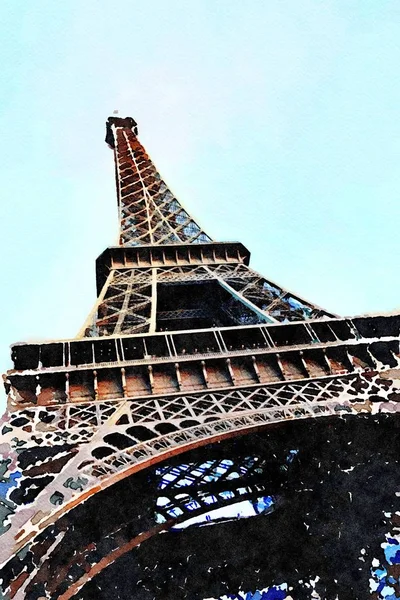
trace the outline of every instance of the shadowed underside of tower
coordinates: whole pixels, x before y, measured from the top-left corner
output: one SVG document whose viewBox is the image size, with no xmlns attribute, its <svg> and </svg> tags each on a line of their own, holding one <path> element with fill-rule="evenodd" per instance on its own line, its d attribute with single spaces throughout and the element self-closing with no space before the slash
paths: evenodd
<svg viewBox="0 0 400 600">
<path fill-rule="evenodd" d="M 399 391 L 400 315 L 340 318 L 295 295 L 249 268 L 250 252 L 239 242 L 216 242 L 205 233 L 169 189 L 139 141 L 136 122 L 131 118 L 109 117 L 105 140 L 114 151 L 120 234 L 119 245 L 106 249 L 96 261 L 97 301 L 76 339 L 12 346 L 13 369 L 4 376 L 9 405 L 2 422 L 0 501 L 2 588 L 6 598 L 36 600 L 40 598 L 198 599 L 230 597 L 253 599 L 314 598 L 383 598 L 381 590 L 396 586 L 397 493 L 390 474 L 397 463 Z"/>
</svg>

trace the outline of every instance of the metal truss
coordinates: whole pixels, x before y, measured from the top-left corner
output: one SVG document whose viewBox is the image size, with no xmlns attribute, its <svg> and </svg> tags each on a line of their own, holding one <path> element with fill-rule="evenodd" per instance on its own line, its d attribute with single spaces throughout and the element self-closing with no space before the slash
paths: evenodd
<svg viewBox="0 0 400 600">
<path fill-rule="evenodd" d="M 156 474 L 159 478 L 159 492 L 156 503 L 156 521 L 162 523 L 173 517 L 192 519 L 219 508 L 247 500 L 255 507 L 259 501 L 262 510 L 273 505 L 272 497 L 267 505 L 261 495 L 271 491 L 270 474 L 272 461 L 267 461 L 264 457 L 252 456 L 245 457 L 234 457 L 234 460 L 226 459 L 217 459 L 194 463 L 181 463 L 177 465 L 169 465 L 156 470 Z"/>
<path fill-rule="evenodd" d="M 234 324 L 241 325 L 270 322 L 299 321 L 334 316 L 299 298 L 266 279 L 256 272 L 243 264 L 221 264 L 181 267 L 126 269 L 115 269 L 111 271 L 97 302 L 80 332 L 79 336 L 102 336 L 151 332 L 156 331 L 156 318 L 167 318 L 166 312 L 157 303 L 157 285 L 162 284 L 197 283 L 213 281 L 219 284 L 229 295 L 229 299 L 221 305 L 221 310 L 225 312 Z M 199 312 L 190 314 L 190 308 L 168 316 L 175 319 L 201 316 Z"/>
<path fill-rule="evenodd" d="M 280 322 L 287 321 L 300 321 L 312 318 L 330 317 L 334 316 L 315 305 L 303 300 L 272 282 L 267 280 L 257 272 L 242 264 L 234 266 L 228 265 L 206 266 L 207 270 L 211 271 L 224 287 L 240 300 L 249 303 L 267 314 L 268 320 Z"/>
<path fill-rule="evenodd" d="M 78 337 L 102 336 L 146 332 L 151 329 L 152 301 L 155 292 L 154 269 L 132 269 L 122 270 L 116 269 L 112 270 L 96 303 L 82 329 Z"/>
<path fill-rule="evenodd" d="M 53 446 L 59 444 L 78 444 L 87 443 L 102 424 L 109 422 L 110 418 L 118 408 L 120 403 L 113 401 L 104 402 L 56 405 L 47 407 L 44 411 L 42 407 L 34 407 L 17 411 L 2 421 L 2 439 L 9 444 L 12 450 L 20 449 L 20 451 L 30 448 L 37 447 Z"/>
<path fill-rule="evenodd" d="M 163 399 L 152 399 L 147 402 L 132 401 L 126 406 L 125 417 L 128 423 L 117 430 L 127 438 L 116 440 L 116 444 L 120 443 L 125 447 L 106 456 L 113 447 L 106 435 L 99 446 L 102 458 L 85 470 L 86 475 L 100 477 L 109 476 L 124 467 L 141 462 L 171 449 L 226 435 L 238 430 L 261 426 L 280 421 L 332 415 L 352 411 L 348 390 L 353 387 L 356 377 L 286 385 L 274 388 L 270 386 L 237 390 Z M 162 423 L 167 423 L 170 433 L 160 436 L 159 431 Z M 345 403 L 337 398 L 344 393 Z"/>
<path fill-rule="evenodd" d="M 108 143 L 114 147 L 118 201 L 120 220 L 120 245 L 127 245 L 150 244 L 155 245 L 177 243 L 199 243 L 212 241 L 184 209 L 161 178 L 153 163 L 136 137 L 137 129 L 126 119 L 111 117 L 108 121 Z"/>
</svg>

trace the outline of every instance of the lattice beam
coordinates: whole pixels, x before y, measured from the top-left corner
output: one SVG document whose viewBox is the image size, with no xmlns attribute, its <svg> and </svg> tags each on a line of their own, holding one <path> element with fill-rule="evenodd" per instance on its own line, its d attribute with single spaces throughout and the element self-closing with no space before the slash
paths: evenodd
<svg viewBox="0 0 400 600">
<path fill-rule="evenodd" d="M 191 243 L 199 243 L 210 242 L 211 238 L 202 230 L 182 206 L 164 182 L 137 137 L 137 127 L 134 119 L 128 118 L 109 117 L 107 124 L 107 133 L 106 140 L 114 150 L 116 170 L 116 178 L 120 225 L 120 245 L 149 245 Z"/>
<path fill-rule="evenodd" d="M 157 304 L 163 319 L 170 309 L 165 309 L 157 302 L 159 285 L 170 284 L 217 282 L 229 294 L 230 302 L 220 306 L 228 315 L 227 323 L 231 321 L 237 325 L 268 322 L 301 321 L 310 319 L 334 317 L 333 315 L 283 289 L 243 264 L 196 265 L 177 267 L 127 268 L 111 269 L 100 295 L 92 311 L 80 332 L 79 336 L 104 336 L 155 331 L 157 318 Z M 188 307 L 184 309 L 187 315 L 194 307 Z"/>
</svg>

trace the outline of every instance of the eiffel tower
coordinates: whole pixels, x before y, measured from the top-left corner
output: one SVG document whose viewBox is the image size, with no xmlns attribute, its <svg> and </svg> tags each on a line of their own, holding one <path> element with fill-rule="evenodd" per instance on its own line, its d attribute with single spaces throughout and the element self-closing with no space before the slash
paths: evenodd
<svg viewBox="0 0 400 600">
<path fill-rule="evenodd" d="M 240 242 L 216 242 L 202 229 L 171 192 L 138 139 L 137 123 L 131 118 L 109 117 L 106 127 L 106 142 L 114 152 L 119 222 L 119 245 L 107 248 L 96 261 L 97 300 L 76 339 L 12 345 L 13 369 L 3 376 L 9 403 L 1 424 L 2 448 L 0 495 L 1 584 L 4 599 L 146 599 L 264 598 L 367 598 L 373 560 L 384 563 L 381 546 L 387 531 L 394 532 L 395 485 L 389 471 L 396 462 L 395 438 L 400 406 L 399 315 L 341 318 L 288 291 L 249 268 L 250 252 Z M 394 563 L 384 566 L 389 575 Z"/>
</svg>

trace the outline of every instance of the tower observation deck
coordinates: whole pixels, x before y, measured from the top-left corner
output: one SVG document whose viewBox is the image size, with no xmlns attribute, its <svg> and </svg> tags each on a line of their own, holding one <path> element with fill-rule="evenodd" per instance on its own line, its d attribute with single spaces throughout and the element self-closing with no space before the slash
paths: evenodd
<svg viewBox="0 0 400 600">
<path fill-rule="evenodd" d="M 97 299 L 76 338 L 12 345 L 13 368 L 3 376 L 9 404 L 1 423 L 0 542 L 2 596 L 8 600 L 71 599 L 159 600 L 227 598 L 312 600 L 384 598 L 382 590 L 398 592 L 399 492 L 393 470 L 398 467 L 400 392 L 400 315 L 339 317 L 277 284 L 250 268 L 250 252 L 241 242 L 215 242 L 169 189 L 138 138 L 135 119 L 112 116 L 106 123 L 106 142 L 114 153 L 120 244 L 107 248 L 96 260 Z"/>
</svg>

